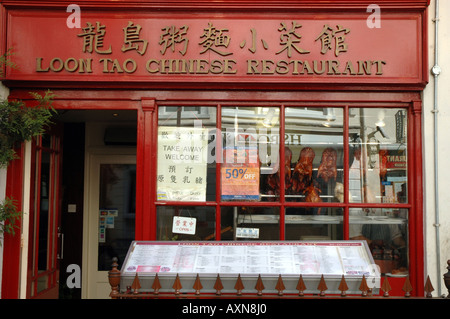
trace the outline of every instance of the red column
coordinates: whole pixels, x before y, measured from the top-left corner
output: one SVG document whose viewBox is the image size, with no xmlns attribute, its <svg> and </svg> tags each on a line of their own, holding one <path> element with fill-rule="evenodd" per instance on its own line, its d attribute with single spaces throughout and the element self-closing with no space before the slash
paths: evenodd
<svg viewBox="0 0 450 319">
<path fill-rule="evenodd" d="M 157 127 L 155 111 L 156 111 L 156 103 L 155 99 L 147 98 L 141 100 L 141 107 L 138 111 L 137 148 L 136 194 L 136 232 L 135 236 L 136 240 L 156 240 L 156 215 L 154 203 L 156 199 L 156 184 L 155 179 L 156 173 L 156 146 L 155 140 L 157 132 Z"/>
<path fill-rule="evenodd" d="M 21 241 L 21 221 L 17 221 L 16 223 L 19 228 L 15 229 L 15 235 L 4 234 L 2 282 L 1 299 L 19 299 L 19 288 Z M 18 210 L 22 210 L 23 182 L 23 147 L 20 149 L 15 150 L 19 158 L 10 162 L 8 167 L 7 176 L 6 197 L 16 200 Z"/>
<path fill-rule="evenodd" d="M 409 183 L 411 196 L 410 201 L 413 207 L 410 213 L 409 241 L 410 243 L 410 264 L 411 282 L 418 297 L 424 295 L 424 242 L 423 234 L 424 230 L 423 221 L 423 163 L 422 158 L 423 154 L 422 143 L 422 101 L 413 101 L 412 104 L 410 120 L 411 120 L 409 135 L 410 139 L 408 146 L 410 144 L 412 157 L 411 166 L 412 182 Z"/>
</svg>

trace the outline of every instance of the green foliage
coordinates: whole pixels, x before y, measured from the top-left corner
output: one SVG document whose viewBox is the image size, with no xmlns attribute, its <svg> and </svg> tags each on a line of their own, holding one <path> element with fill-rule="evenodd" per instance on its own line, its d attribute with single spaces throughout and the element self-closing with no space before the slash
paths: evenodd
<svg viewBox="0 0 450 319">
<path fill-rule="evenodd" d="M 16 201 L 10 198 L 6 198 L 0 205 L 0 237 L 4 233 L 8 233 L 14 235 L 15 233 L 15 228 L 19 228 L 18 227 L 15 222 L 18 221 L 22 215 L 22 212 L 17 210 L 16 205 Z"/>
<path fill-rule="evenodd" d="M 18 67 L 15 63 L 10 60 L 10 57 L 15 54 L 12 52 L 12 48 L 9 48 L 6 53 L 0 56 L 0 78 L 4 77 L 4 70 L 3 66 L 6 66 L 15 69 L 19 68 Z"/>
<path fill-rule="evenodd" d="M 52 91 L 47 91 L 44 96 L 34 92 L 30 92 L 37 102 L 37 106 L 26 106 L 23 101 L 18 101 L 0 100 L 0 169 L 5 168 L 9 162 L 17 157 L 14 149 L 22 143 L 42 134 L 51 122 L 51 118 L 54 112 L 52 105 L 52 101 L 54 97 Z M 6 197 L 0 204 L 0 235 L 6 233 L 15 234 L 16 223 L 23 214 L 17 210 L 15 200 Z M 0 78 L 4 77 L 4 67 L 17 68 L 16 64 L 9 59 L 14 54 L 10 48 L 6 53 L 0 56 Z"/>
<path fill-rule="evenodd" d="M 6 100 L 0 101 L 0 168 L 6 167 L 10 161 L 17 157 L 13 148 L 18 146 L 23 142 L 31 139 L 44 133 L 45 129 L 51 122 L 51 118 L 54 112 L 52 105 L 52 100 L 54 96 L 51 91 L 47 91 L 43 97 L 39 93 L 29 92 L 36 100 L 38 104 L 32 107 L 27 107 L 23 101 L 10 101 Z"/>
</svg>

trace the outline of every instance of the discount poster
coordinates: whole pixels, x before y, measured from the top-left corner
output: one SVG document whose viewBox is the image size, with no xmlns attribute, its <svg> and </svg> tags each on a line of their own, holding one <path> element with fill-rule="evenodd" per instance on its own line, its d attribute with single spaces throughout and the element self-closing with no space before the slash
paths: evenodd
<svg viewBox="0 0 450 319">
<path fill-rule="evenodd" d="M 221 194 L 222 200 L 248 200 L 259 201 L 260 197 L 259 187 L 260 179 L 260 170 L 256 146 L 245 146 L 237 147 L 224 148 L 224 162 L 221 167 Z"/>
</svg>

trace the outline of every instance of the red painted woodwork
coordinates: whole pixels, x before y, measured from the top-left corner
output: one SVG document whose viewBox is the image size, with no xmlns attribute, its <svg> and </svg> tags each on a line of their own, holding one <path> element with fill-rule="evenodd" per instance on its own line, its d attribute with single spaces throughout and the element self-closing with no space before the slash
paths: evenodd
<svg viewBox="0 0 450 319">
<path fill-rule="evenodd" d="M 19 283 L 20 269 L 19 265 L 20 261 L 21 243 L 21 234 L 22 230 L 21 225 L 21 221 L 17 221 L 16 224 L 18 227 L 15 231 L 15 235 L 8 234 L 4 234 L 3 261 L 2 294 L 2 299 L 15 299 L 19 298 Z M 22 210 L 23 186 L 23 161 L 22 156 L 24 152 L 23 146 L 15 151 L 19 158 L 12 161 L 8 166 L 7 177 L 6 196 L 17 201 L 16 206 L 18 210 Z"/>
<path fill-rule="evenodd" d="M 118 14 L 114 11 L 103 12 L 101 18 L 95 10 L 85 9 L 81 11 L 81 28 L 68 28 L 66 24 L 68 14 L 61 10 L 17 10 L 12 8 L 8 13 L 7 47 L 14 48 L 14 60 L 21 68 L 7 70 L 6 80 L 75 82 L 96 83 L 126 83 L 135 87 L 143 83 L 152 84 L 169 83 L 173 84 L 226 83 L 250 84 L 256 82 L 263 84 L 354 85 L 367 84 L 400 85 L 423 87 L 428 78 L 421 62 L 424 52 L 423 12 L 382 12 L 382 28 L 369 28 L 367 24 L 368 12 L 344 12 L 324 11 L 319 15 L 306 11 L 291 13 L 273 13 L 266 15 L 258 11 L 228 12 L 205 11 L 196 13 L 129 9 Z M 166 27 L 173 27 L 179 37 L 176 44 L 171 41 Z M 127 28 L 134 30 L 133 40 L 126 40 Z M 97 39 L 103 41 L 99 47 L 93 44 Z M 323 41 L 331 41 L 329 50 Z M 330 38 L 325 37 L 332 32 L 337 32 Z"/>
<path fill-rule="evenodd" d="M 362 0 L 336 0 L 232 1 L 160 1 L 130 0 L 114 1 L 98 0 L 94 1 L 80 0 L 82 19 L 81 27 L 98 21 L 107 27 L 103 49 L 112 48 L 112 54 L 83 53 L 83 38 L 76 36 L 83 31 L 66 27 L 68 1 L 55 0 L 39 1 L 18 1 L 0 0 L 4 40 L 0 45 L 1 50 L 12 46 L 17 54 L 14 59 L 21 69 L 8 71 L 5 83 L 11 88 L 11 97 L 30 101 L 29 89 L 51 89 L 57 95 L 53 105 L 58 109 L 110 110 L 115 109 L 137 110 L 136 240 L 156 240 L 156 161 L 157 105 L 213 105 L 217 107 L 217 122 L 220 129 L 220 108 L 237 102 L 282 104 L 287 102 L 300 106 L 315 106 L 342 107 L 346 119 L 350 107 L 404 107 L 409 109 L 408 158 L 410 203 L 394 205 L 409 209 L 410 278 L 416 295 L 423 295 L 423 203 L 422 158 L 414 154 L 422 154 L 422 136 L 421 91 L 428 81 L 426 8 L 430 0 L 380 0 L 376 2 L 382 8 L 382 28 L 375 30 L 366 28 L 367 8 L 374 1 Z M 271 74 L 273 64 L 266 62 L 264 70 L 262 61 L 307 60 L 336 60 L 345 65 L 345 61 L 386 60 L 382 75 L 365 75 Z M 189 60 L 204 59 L 209 65 L 214 60 L 234 59 L 236 63 L 229 62 L 234 73 L 183 74 L 179 72 L 149 73 L 144 66 L 151 59 L 182 59 Z M 2 297 L 17 298 L 20 242 L 17 237 L 5 239 L 5 255 Z M 186 55 L 168 50 L 164 56 L 158 43 L 162 28 L 170 24 L 180 26 L 189 21 L 190 43 Z M 331 51 L 321 55 L 319 41 L 315 40 L 327 23 L 334 29 L 338 23 L 351 30 L 345 38 L 349 50 L 336 57 Z M 229 47 L 218 47 L 233 54 L 226 57 L 210 50 L 201 54 L 200 38 L 210 19 L 215 27 L 227 29 L 231 39 Z M 296 29 L 301 38 L 298 47 L 311 51 L 308 57 L 295 51 L 289 59 L 280 45 L 280 22 L 286 22 L 287 29 L 295 19 L 303 26 Z M 129 21 L 142 26 L 140 39 L 149 39 L 148 48 L 143 56 L 134 50 L 122 52 L 123 30 Z M 40 70 L 46 69 L 52 59 L 57 57 L 65 61 L 70 58 L 93 58 L 92 73 L 69 72 L 75 61 L 60 71 L 36 72 L 38 60 Z M 8 192 L 21 198 L 23 172 L 19 161 L 10 167 L 8 174 Z M 136 62 L 137 68 L 135 72 L 104 72 L 100 58 L 117 59 L 123 69 L 123 61 L 131 59 Z M 220 203 L 220 183 L 216 183 L 217 202 L 191 203 L 177 202 L 170 205 L 216 205 L 216 240 L 220 240 L 220 205 L 245 205 L 238 202 Z M 378 204 L 301 203 L 305 206 L 344 206 L 344 218 L 348 219 L 349 207 L 387 207 L 392 205 Z M 248 60 L 257 60 L 260 73 L 266 70 L 268 74 L 248 74 Z M 257 56 L 247 50 L 252 40 L 251 27 L 256 28 Z M 275 206 L 292 205 L 281 196 L 280 202 L 258 203 L 254 205 Z M 344 224 L 344 239 L 348 239 L 348 224 Z M 270 50 L 263 49 L 261 38 L 265 40 Z M 284 229 L 280 227 L 280 240 L 285 238 Z M 344 153 L 348 155 L 348 144 L 344 143 Z M 215 170 L 220 177 L 220 163 Z M 348 187 L 348 173 L 343 183 Z M 347 126 L 343 136 L 349 136 Z M 282 125 L 279 136 L 284 137 Z M 349 163 L 346 155 L 343 162 Z M 241 50 L 243 40 L 247 41 Z"/>
<path fill-rule="evenodd" d="M 29 226 L 28 263 L 27 278 L 27 298 L 57 299 L 59 290 L 59 263 L 58 254 L 61 252 L 60 247 L 60 240 L 58 237 L 60 222 L 61 184 L 61 161 L 62 127 L 57 125 L 52 127 L 48 133 L 50 141 L 49 145 L 43 144 L 42 139 L 33 140 L 31 151 L 31 168 Z M 48 194 L 45 196 L 48 201 L 48 209 L 43 209 L 41 203 L 41 183 L 46 179 L 41 175 L 48 174 L 47 186 Z M 49 162 L 48 172 L 42 172 L 43 153 L 47 153 Z M 45 270 L 39 261 L 42 257 L 42 251 L 44 252 Z M 42 228 L 39 224 L 45 221 L 47 226 Z M 38 281 L 41 285 L 45 285 L 44 288 L 38 289 Z M 43 235 L 46 239 L 44 243 L 40 240 Z M 42 220 L 41 215 L 48 216 Z M 47 230 L 44 234 L 40 234 L 43 230 Z M 45 247 L 41 246 L 45 243 Z"/>
</svg>

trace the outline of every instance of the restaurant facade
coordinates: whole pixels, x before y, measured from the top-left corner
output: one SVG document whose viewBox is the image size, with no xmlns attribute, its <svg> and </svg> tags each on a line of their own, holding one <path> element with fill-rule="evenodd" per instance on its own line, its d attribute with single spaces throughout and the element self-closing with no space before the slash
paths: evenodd
<svg viewBox="0 0 450 319">
<path fill-rule="evenodd" d="M 400 294 L 406 276 L 411 281 L 414 295 L 421 296 L 428 273 L 440 281 L 434 247 L 430 226 L 434 193 L 432 189 L 433 156 L 426 157 L 424 143 L 433 126 L 425 113 L 432 103 L 429 80 L 433 27 L 429 0 L 402 1 L 380 0 L 376 4 L 363 0 L 313 1 L 111 1 L 76 1 L 1 1 L 2 53 L 12 47 L 17 68 L 8 68 L 2 84 L 8 88 L 8 97 L 34 104 L 29 92 L 52 92 L 55 117 L 47 133 L 17 150 L 20 157 L 7 167 L 5 195 L 19 199 L 19 208 L 25 212 L 19 226 L 21 235 L 4 235 L 1 298 L 107 298 L 110 291 L 107 275 L 113 257 L 123 262 L 132 241 L 342 241 L 365 240 L 376 264 L 393 288 L 393 294 Z"/>
</svg>

